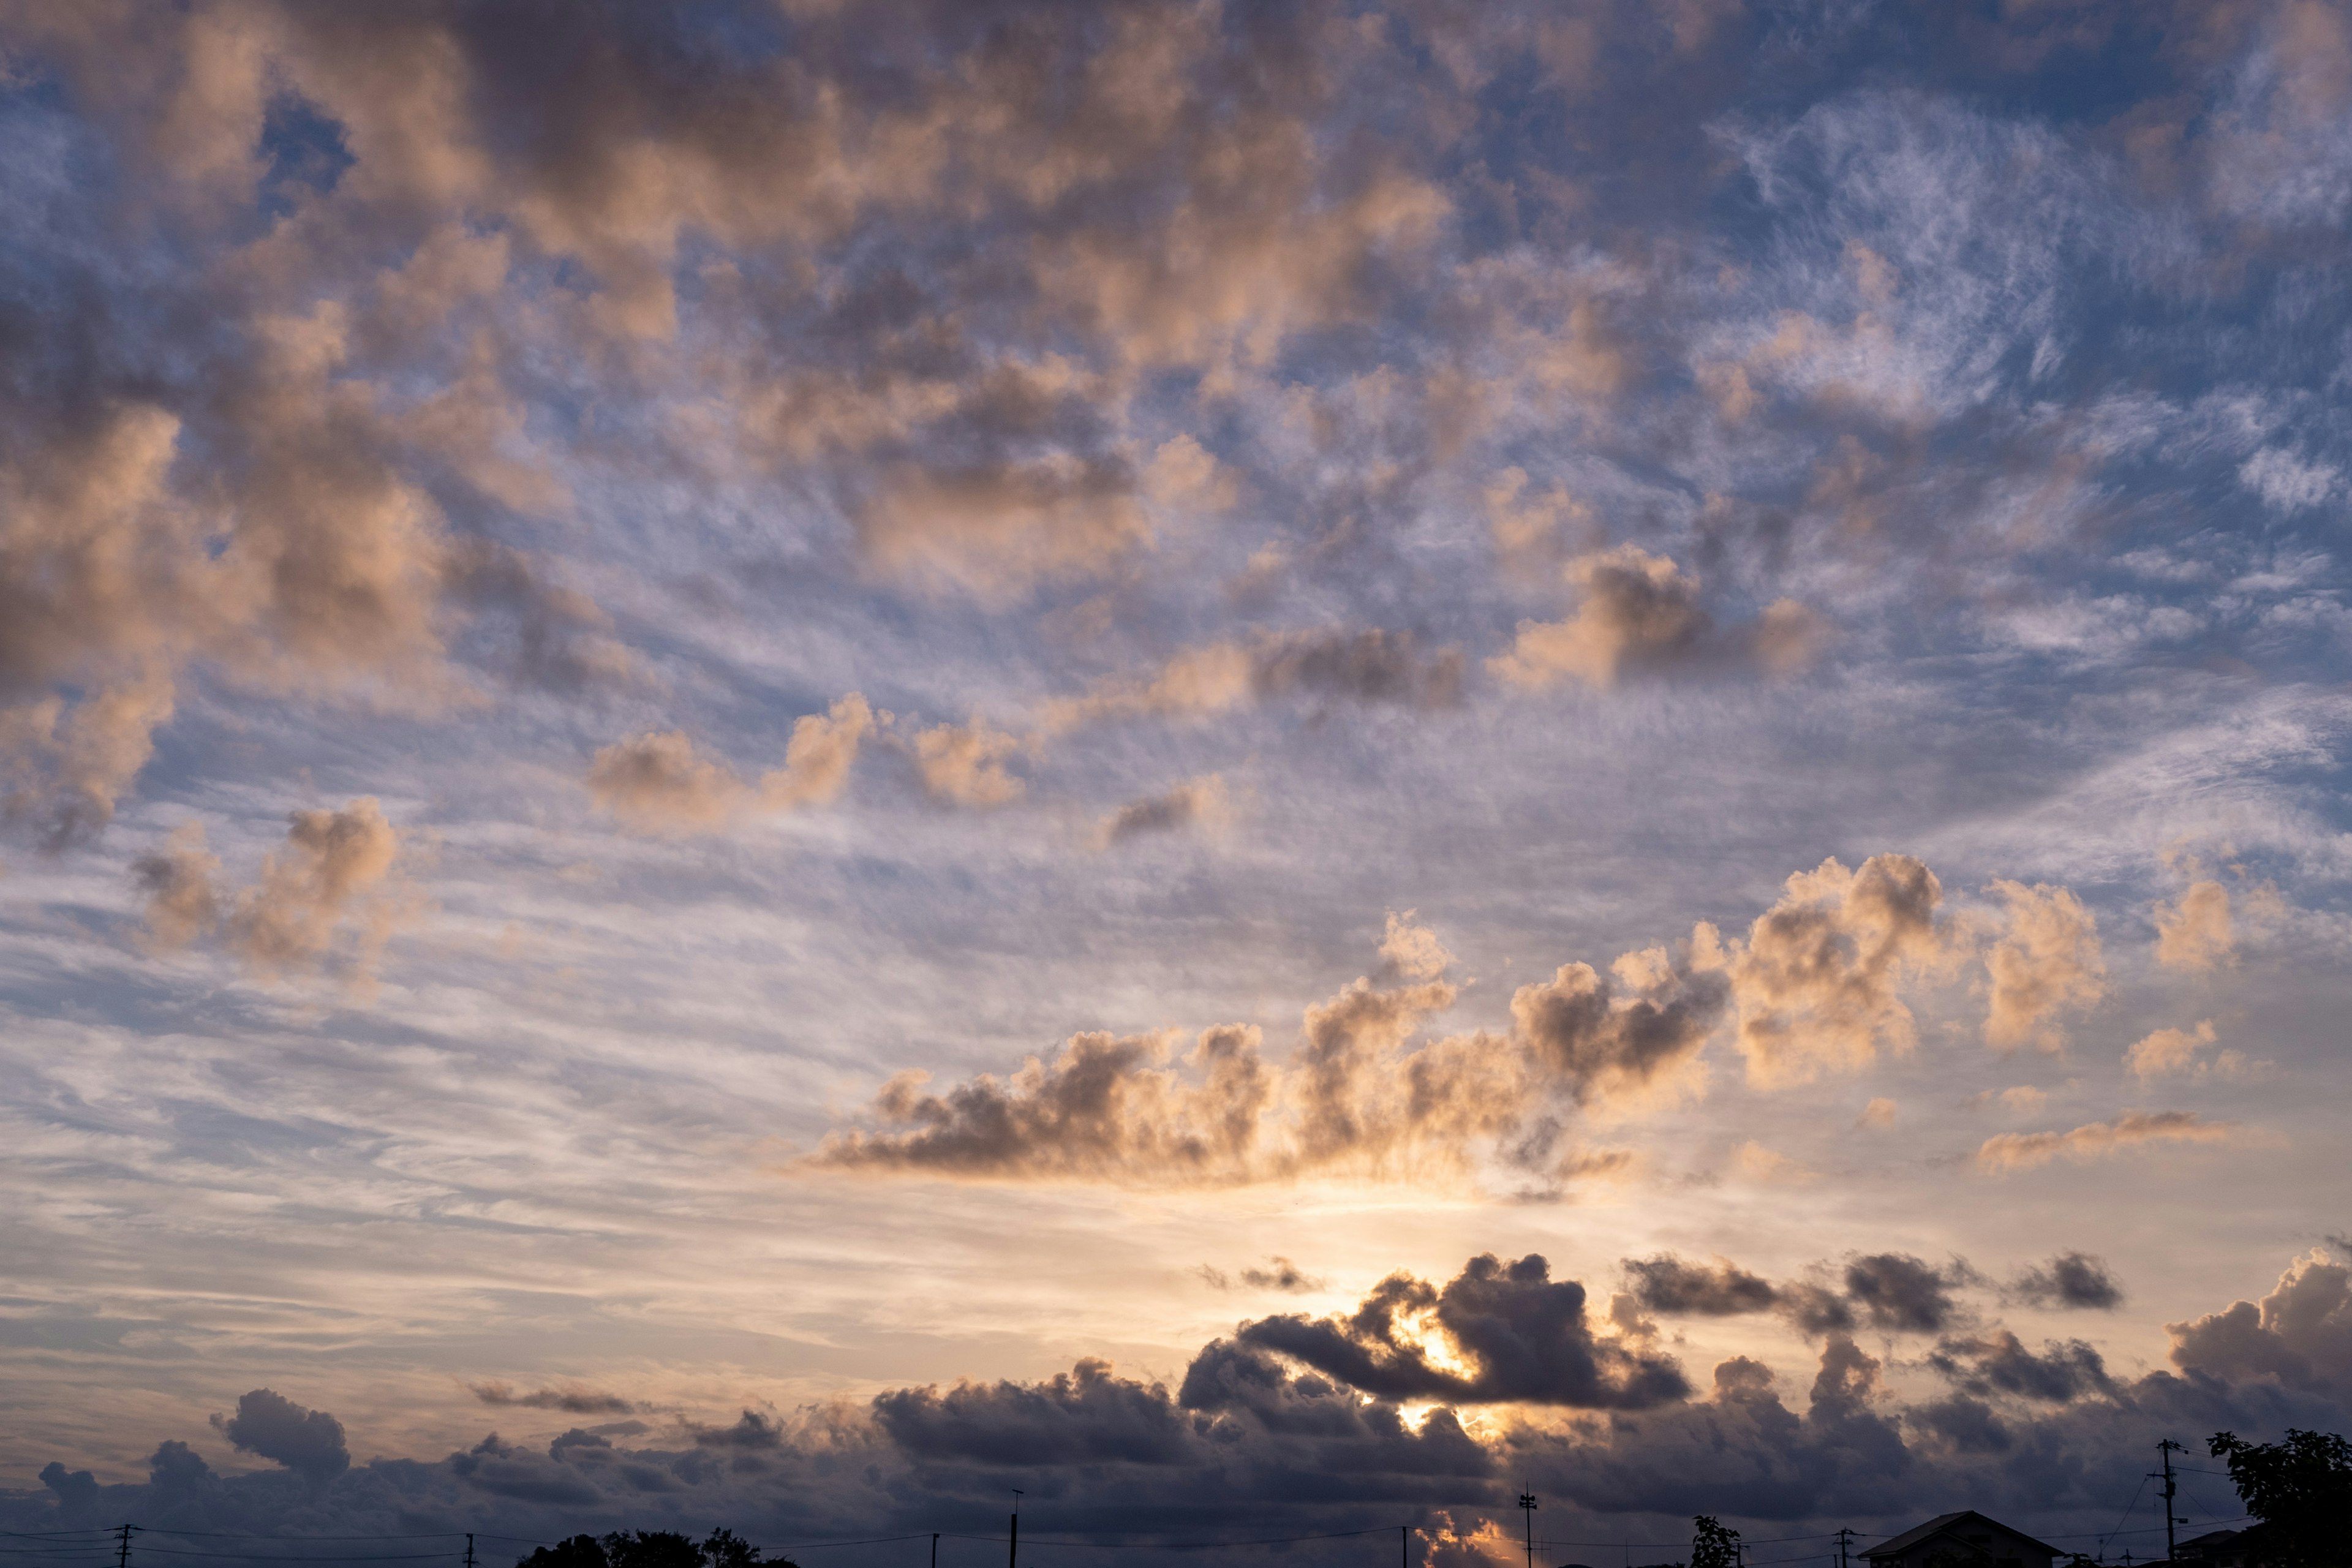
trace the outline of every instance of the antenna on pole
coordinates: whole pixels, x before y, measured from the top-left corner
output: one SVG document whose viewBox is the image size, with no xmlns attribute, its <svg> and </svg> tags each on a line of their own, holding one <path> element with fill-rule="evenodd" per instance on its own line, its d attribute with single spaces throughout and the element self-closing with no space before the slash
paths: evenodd
<svg viewBox="0 0 2352 1568">
<path fill-rule="evenodd" d="M 2168 1437 L 2159 1441 L 2158 1446 L 2162 1468 L 2162 1505 L 2164 1510 L 2168 1563 L 2177 1560 L 2177 1545 L 2175 1536 L 2176 1517 L 2174 1512 L 2177 1486 L 2170 1456 L 2173 1451 L 2182 1450 L 2183 1446 Z"/>
<path fill-rule="evenodd" d="M 1518 1496 L 1517 1504 L 1523 1510 L 1526 1521 L 1527 1554 L 1528 1568 L 1534 1568 L 1533 1558 L 1532 1517 L 1538 1505 L 1537 1498 L 1533 1494 L 1523 1492 Z"/>
</svg>

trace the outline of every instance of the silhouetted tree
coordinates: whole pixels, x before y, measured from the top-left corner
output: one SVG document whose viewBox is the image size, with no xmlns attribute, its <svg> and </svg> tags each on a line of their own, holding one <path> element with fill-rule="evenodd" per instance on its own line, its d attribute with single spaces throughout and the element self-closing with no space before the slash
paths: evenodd
<svg viewBox="0 0 2352 1568">
<path fill-rule="evenodd" d="M 595 1537 L 580 1533 L 553 1546 L 541 1546 L 519 1563 L 516 1568 L 610 1568 L 603 1546 Z"/>
<path fill-rule="evenodd" d="M 700 1553 L 704 1568 L 752 1568 L 762 1563 L 761 1551 L 724 1528 L 714 1531 L 701 1545 Z M 779 1563 L 775 1568 L 791 1568 L 790 1563 Z"/>
<path fill-rule="evenodd" d="M 519 1562 L 516 1568 L 798 1568 L 789 1558 L 764 1559 L 761 1549 L 723 1527 L 714 1531 L 698 1547 L 686 1535 L 670 1531 L 613 1531 L 600 1538 L 579 1534 L 551 1547 L 541 1547 Z"/>
<path fill-rule="evenodd" d="M 2210 1454 L 2225 1458 L 2233 1483 L 2248 1513 L 2262 1521 L 2247 1532 L 2249 1559 L 2292 1568 L 2315 1568 L 2352 1561 L 2352 1542 L 2347 1542 L 2347 1523 L 2352 1521 L 2352 1444 L 2338 1435 L 2289 1428 L 2282 1443 L 2253 1445 L 2224 1431 L 2210 1439 Z"/>
<path fill-rule="evenodd" d="M 1695 1530 L 1688 1568 L 1738 1568 L 1740 1532 L 1725 1528 L 1712 1516 L 1696 1516 L 1694 1521 Z"/>
</svg>

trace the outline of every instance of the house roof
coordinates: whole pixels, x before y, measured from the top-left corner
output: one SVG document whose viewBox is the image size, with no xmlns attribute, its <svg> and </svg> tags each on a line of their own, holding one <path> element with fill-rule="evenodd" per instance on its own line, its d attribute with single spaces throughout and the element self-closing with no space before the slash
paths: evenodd
<svg viewBox="0 0 2352 1568">
<path fill-rule="evenodd" d="M 1974 1510 L 1959 1510 L 1935 1517 L 1863 1552 L 1864 1560 L 1899 1555 L 1936 1535 L 1953 1531 L 1967 1521 L 1978 1522 L 2054 1556 L 2065 1555 L 2057 1549 Z"/>
<path fill-rule="evenodd" d="M 2222 1546 L 2238 1540 L 2244 1532 L 2239 1530 L 2224 1529 L 2203 1533 L 2179 1542 L 2179 1549 L 2183 1551 L 2200 1547 L 2208 1548 Z"/>
</svg>

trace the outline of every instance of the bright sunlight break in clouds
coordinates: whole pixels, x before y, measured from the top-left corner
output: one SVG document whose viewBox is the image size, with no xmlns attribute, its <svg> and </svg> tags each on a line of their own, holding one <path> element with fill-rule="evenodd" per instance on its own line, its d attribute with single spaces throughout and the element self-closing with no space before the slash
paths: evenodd
<svg viewBox="0 0 2352 1568">
<path fill-rule="evenodd" d="M 482 1542 L 485 1565 L 578 1531 L 726 1528 L 831 1567 L 992 1562 L 1017 1488 L 1026 1542 L 1296 1541 L 1298 1562 L 1517 1563 L 1519 1492 L 1538 1494 L 1546 1562 L 1674 1560 L 1707 1513 L 1798 1562 L 1971 1506 L 2088 1554 L 2162 1554 L 2139 1485 L 2158 1441 L 2352 1424 L 2352 1107 L 2343 1096 L 2351 716 L 2352 10 L 2334 0 L 1280 0 L 0 1 L 0 1531 L 175 1531 Z M 2239 1510 L 2209 1475 L 2178 1504 L 2202 1529 Z"/>
</svg>

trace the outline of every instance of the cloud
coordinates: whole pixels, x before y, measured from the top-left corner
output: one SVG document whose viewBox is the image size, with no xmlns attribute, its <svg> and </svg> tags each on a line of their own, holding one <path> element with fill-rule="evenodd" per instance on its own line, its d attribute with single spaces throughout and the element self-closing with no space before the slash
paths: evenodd
<svg viewBox="0 0 2352 1568">
<path fill-rule="evenodd" d="M 307 1409 L 265 1387 L 240 1395 L 235 1414 L 212 1416 L 212 1425 L 239 1450 L 270 1459 L 314 1482 L 325 1482 L 345 1472 L 351 1462 L 342 1426 L 328 1412 Z"/>
<path fill-rule="evenodd" d="M 1287 1292 L 1309 1292 L 1325 1289 L 1329 1281 L 1305 1274 L 1289 1258 L 1277 1256 L 1269 1259 L 1269 1267 L 1265 1268 L 1251 1267 L 1241 1271 L 1240 1279 L 1253 1288 Z"/>
<path fill-rule="evenodd" d="M 132 864 L 133 876 L 146 897 L 145 919 L 152 944 L 163 951 L 182 948 L 214 930 L 220 918 L 220 898 L 215 888 L 222 863 L 207 850 L 205 833 L 201 823 L 186 823 L 173 831 L 162 850 L 137 858 Z"/>
<path fill-rule="evenodd" d="M 1606 979 L 1582 963 L 1562 965 L 1550 980 L 1520 987 L 1512 994 L 1511 1014 L 1539 1069 L 1564 1087 L 1577 1104 L 1630 1097 L 1691 1066 L 1724 1011 L 1728 989 L 1716 969 L 1677 965 L 1663 948 L 1620 956 Z M 1712 963 L 1711 955 L 1701 952 L 1696 963 Z"/>
<path fill-rule="evenodd" d="M 2024 1270 L 2008 1288 L 2019 1299 L 2043 1309 L 2112 1310 L 2122 1303 L 2123 1294 L 2103 1260 L 2076 1251 L 2054 1255 L 2045 1265 Z"/>
<path fill-rule="evenodd" d="M 2157 902 L 2153 913 L 2158 931 L 2157 957 L 2161 965 L 2195 971 L 2210 970 L 2233 961 L 2236 952 L 2230 893 L 2219 881 L 2202 879 L 2192 882 L 2174 903 Z"/>
<path fill-rule="evenodd" d="M 349 938 L 348 976 L 362 986 L 370 981 L 374 963 L 393 932 L 415 913 L 415 903 L 392 878 L 400 849 L 398 836 L 374 798 L 361 796 L 340 809 L 293 812 L 284 847 L 265 858 L 257 881 L 232 894 L 219 886 L 220 861 L 207 850 L 201 824 L 188 824 L 174 831 L 163 849 L 136 858 L 131 871 L 144 895 L 148 941 L 157 949 L 173 950 L 214 934 L 253 972 L 269 978 L 322 968 L 341 942 Z"/>
<path fill-rule="evenodd" d="M 1951 954 L 1937 919 L 1941 886 L 1925 863 L 1907 856 L 1883 853 L 1851 872 L 1833 858 L 1789 879 L 1781 900 L 1754 921 L 1745 941 L 1731 944 L 1727 971 L 1738 1016 L 1737 1039 L 1751 1081 L 1768 1086 L 1806 1081 L 1830 1070 L 1853 1070 L 1874 1061 L 1880 1047 L 1907 1052 L 1916 1037 L 1912 1016 L 1897 993 L 1901 980 L 1944 966 Z"/>
<path fill-rule="evenodd" d="M 784 766 L 762 775 L 758 795 L 762 808 L 790 810 L 829 804 L 841 795 L 864 739 L 872 731 L 876 721 L 874 711 L 862 695 L 853 691 L 835 700 L 824 715 L 810 714 L 796 718 L 787 747 Z"/>
<path fill-rule="evenodd" d="M 913 752 L 923 785 L 932 798 L 944 804 L 986 809 L 1008 805 L 1025 792 L 1025 781 L 1007 771 L 1004 763 L 1021 750 L 1021 740 L 976 720 L 966 725 L 939 725 L 921 731 L 913 738 Z"/>
<path fill-rule="evenodd" d="M 1646 1310 L 1666 1315 L 1727 1316 L 1770 1310 L 1780 1304 L 1780 1295 L 1770 1282 L 1719 1258 L 1712 1266 L 1691 1263 L 1670 1253 L 1644 1260 L 1627 1260 L 1623 1265 L 1637 1301 Z"/>
<path fill-rule="evenodd" d="M 1897 1121 L 1897 1104 L 1891 1099 L 1877 1096 L 1867 1102 L 1856 1119 L 1856 1127 L 1882 1131 L 1892 1129 Z"/>
<path fill-rule="evenodd" d="M 1771 1084 L 1869 1059 L 1881 1037 L 1908 1045 L 1911 1017 L 1896 994 L 1898 980 L 1948 963 L 1955 947 L 1934 919 L 1939 889 L 1927 868 L 1908 857 L 1879 856 L 1851 873 L 1834 861 L 1790 879 L 1785 897 L 1729 949 L 1704 924 L 1678 950 L 1658 947 L 1622 954 L 1605 973 L 1575 962 L 1513 992 L 1507 1036 L 1480 1031 L 1407 1045 L 1425 1019 L 1454 1001 L 1434 938 L 1393 913 L 1381 949 L 1391 977 L 1418 982 L 1383 989 L 1366 976 L 1306 1012 L 1298 1047 L 1278 1064 L 1260 1059 L 1255 1031 L 1212 1029 L 1181 1065 L 1169 1060 L 1170 1034 L 1083 1034 L 1003 1080 L 988 1074 L 939 1096 L 920 1071 L 892 1078 L 868 1110 L 887 1130 L 842 1129 L 812 1156 L 819 1164 L 1011 1178 L 1234 1183 L 1345 1168 L 1401 1177 L 1412 1172 L 1467 1173 L 1490 1162 L 1533 1171 L 1559 1160 L 1569 1112 L 1612 1113 L 1704 1088 L 1702 1048 L 1736 999 L 1752 1076 Z M 1811 1173 L 1759 1147 L 1743 1157 L 1766 1179 L 1811 1179 Z M 1568 1156 L 1551 1176 L 1586 1173 Z"/>
<path fill-rule="evenodd" d="M 398 837 L 376 800 L 362 796 L 340 810 L 309 810 L 291 814 L 285 849 L 265 858 L 259 882 L 239 893 L 226 921 L 226 942 L 251 968 L 267 975 L 316 968 L 329 953 L 349 916 L 360 919 L 358 973 L 364 975 L 404 909 L 383 889 L 399 850 Z"/>
<path fill-rule="evenodd" d="M 1866 1312 L 1873 1326 L 1892 1331 L 1931 1332 L 1941 1331 L 1952 1319 L 1956 1309 L 1949 1291 L 1956 1280 L 1948 1271 L 1939 1271 L 1910 1255 L 1888 1253 L 1853 1258 L 1845 1268 L 1843 1280 L 1847 1295 Z"/>
<path fill-rule="evenodd" d="M 1296 694 L 1365 702 L 1434 708 L 1457 701 L 1465 668 L 1459 648 L 1425 649 L 1411 632 L 1372 628 L 1327 628 L 1261 635 L 1251 646 L 1228 641 L 1181 651 L 1147 678 L 1121 677 L 1104 680 L 1081 696 L 1052 699 L 1038 709 L 1037 724 L 1047 734 L 1060 734 L 1087 724 L 1146 717 L 1201 720 L 1241 707 Z"/>
<path fill-rule="evenodd" d="M 2093 1007 L 2105 994 L 2105 969 L 2095 920 L 2074 893 L 2064 889 L 1998 880 L 1991 887 L 2006 902 L 2006 924 L 1986 958 L 1990 982 L 1990 1004 L 1983 1032 L 1988 1044 L 2005 1051 L 2027 1044 L 2053 1052 L 2062 1049 L 2067 1037 L 2053 1016 L 2065 1009 Z"/>
<path fill-rule="evenodd" d="M 872 1406 L 878 1425 L 901 1449 L 922 1458 L 987 1458 L 992 1463 L 1032 1467 L 1108 1461 L 1150 1465 L 1178 1464 L 1194 1457 L 1191 1428 L 1160 1384 L 1144 1385 L 1116 1378 L 1109 1362 L 1087 1357 L 1072 1370 L 1039 1384 L 960 1384 L 942 1394 L 937 1387 L 892 1391 L 876 1396 Z"/>
<path fill-rule="evenodd" d="M 2352 1271 L 2317 1249 L 2296 1258 L 2280 1277 L 2273 1290 L 2256 1303 L 2241 1300 L 2221 1310 L 2166 1327 L 2174 1341 L 2169 1358 L 2181 1370 L 2233 1381 L 2277 1379 L 2289 1387 L 2352 1385 Z"/>
<path fill-rule="evenodd" d="M 1464 670 L 1461 651 L 1448 647 L 1424 651 L 1412 632 L 1370 628 L 1352 631 L 1337 627 L 1271 637 L 1253 652 L 1251 687 L 1261 699 L 1295 692 L 1370 702 L 1388 702 L 1423 707 L 1444 707 L 1457 700 Z"/>
<path fill-rule="evenodd" d="M 1551 1281 L 1547 1260 L 1533 1254 L 1507 1265 L 1491 1254 L 1474 1258 L 1442 1290 L 1402 1272 L 1381 1282 L 1351 1316 L 1314 1320 L 1288 1315 L 1246 1322 L 1235 1332 L 1238 1342 L 1290 1358 L 1375 1398 L 1545 1404 L 1583 1408 L 1640 1409 L 1684 1397 L 1688 1384 L 1672 1360 L 1643 1354 L 1595 1335 L 1586 1315 L 1584 1288 L 1574 1281 Z M 1445 1346 L 1446 1361 L 1435 1360 L 1432 1337 Z"/>
<path fill-rule="evenodd" d="M 2110 1121 L 2086 1123 L 2067 1131 L 2000 1134 L 1987 1140 L 1978 1151 L 1977 1162 L 1982 1169 L 1999 1173 L 2036 1168 L 2062 1155 L 2076 1163 L 2148 1145 L 2166 1142 L 2216 1143 L 2230 1141 L 2237 1132 L 2233 1123 L 2204 1121 L 2196 1112 L 2173 1110 L 2154 1112 L 2128 1111 Z"/>
<path fill-rule="evenodd" d="M 863 742 L 876 725 L 876 715 L 861 693 L 850 692 L 834 702 L 826 713 L 803 715 L 795 721 L 783 765 L 762 775 L 754 790 L 725 761 L 704 756 L 683 731 L 646 731 L 604 747 L 593 758 L 585 781 L 593 802 L 635 832 L 667 835 L 718 831 L 753 811 L 783 812 L 829 804 L 841 795 Z"/>
<path fill-rule="evenodd" d="M 1101 1033 L 1077 1035 L 1050 1058 L 1034 1058 L 1004 1081 L 986 1074 L 940 1097 L 923 1092 L 927 1073 L 903 1072 L 885 1086 L 873 1106 L 880 1121 L 909 1129 L 898 1133 L 831 1133 L 815 1156 L 817 1163 L 848 1168 L 894 1168 L 965 1176 L 1085 1176 L 1161 1180 L 1240 1180 L 1258 1152 L 1259 1119 L 1272 1101 L 1273 1076 L 1259 1058 L 1259 1032 L 1254 1027 L 1229 1026 L 1202 1031 L 1183 1064 L 1193 1075 L 1190 1079 L 1166 1067 L 1171 1043 L 1166 1034 L 1121 1037 Z"/>
<path fill-rule="evenodd" d="M 1407 910 L 1401 914 L 1393 910 L 1387 912 L 1385 932 L 1378 952 L 1390 971 L 1408 981 L 1431 981 L 1439 978 L 1453 964 L 1454 957 L 1430 928 L 1415 923 L 1416 910 Z"/>
<path fill-rule="evenodd" d="M 1214 826 L 1223 821 L 1229 808 L 1228 793 L 1223 777 L 1213 773 L 1186 780 L 1161 795 L 1128 804 L 1103 818 L 1097 829 L 1097 841 L 1105 847 L 1112 847 L 1139 837 L 1180 830 L 1195 826 Z"/>
<path fill-rule="evenodd" d="M 1612 686 L 1626 673 L 1659 670 L 1702 661 L 1747 662 L 1779 675 L 1810 666 L 1827 641 L 1827 629 L 1818 615 L 1790 598 L 1773 602 L 1755 624 L 1722 637 L 1700 603 L 1699 581 L 1673 561 L 1629 542 L 1571 559 L 1563 572 L 1578 596 L 1577 613 L 1564 621 L 1520 621 L 1510 651 L 1487 660 L 1488 670 L 1510 686 L 1540 690 L 1571 679 L 1598 689 Z"/>
<path fill-rule="evenodd" d="M 1698 604 L 1698 582 L 1671 561 L 1628 543 L 1571 560 L 1564 573 L 1580 597 L 1576 615 L 1561 622 L 1521 621 L 1511 651 L 1489 661 L 1489 668 L 1501 679 L 1522 688 L 1541 689 L 1571 678 L 1598 688 L 1613 684 L 1622 668 L 1664 665 L 1693 652 L 1712 624 Z"/>
<path fill-rule="evenodd" d="M 2200 1021 L 2191 1032 L 2170 1027 L 2153 1031 L 2128 1047 L 2123 1058 L 2128 1068 L 2144 1081 L 2153 1078 L 2189 1071 L 2195 1063 L 2200 1047 L 2213 1044 L 2217 1035 L 2211 1019 Z"/>
<path fill-rule="evenodd" d="M 1943 1339 L 1927 1359 L 1929 1365 L 1959 1387 L 1974 1394 L 2001 1394 L 2060 1404 L 2088 1394 L 2108 1392 L 2113 1384 L 2097 1352 L 2084 1341 L 2046 1342 L 2040 1356 L 2027 1350 L 2015 1334 L 2002 1328 L 1983 1336 Z"/>
<path fill-rule="evenodd" d="M 676 731 L 644 732 L 604 747 L 594 755 L 585 779 L 594 803 L 635 830 L 654 834 L 709 830 L 730 820 L 743 805 L 748 792 L 741 781 L 725 763 L 701 756 L 688 735 Z"/>
<path fill-rule="evenodd" d="M 509 1384 L 496 1380 L 467 1384 L 467 1388 L 480 1403 L 489 1406 L 554 1410 L 575 1415 L 632 1415 L 639 1406 L 619 1395 L 575 1385 L 519 1393 Z"/>
<path fill-rule="evenodd" d="M 1099 574 L 1150 541 L 1150 530 L 1129 472 L 1117 463 L 1058 455 L 1026 462 L 1005 462 L 942 472 L 908 465 L 885 476 L 857 514 L 859 540 L 869 560 L 885 571 L 935 585 L 950 585 L 1002 601 L 1042 581 Z"/>
</svg>

